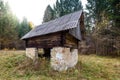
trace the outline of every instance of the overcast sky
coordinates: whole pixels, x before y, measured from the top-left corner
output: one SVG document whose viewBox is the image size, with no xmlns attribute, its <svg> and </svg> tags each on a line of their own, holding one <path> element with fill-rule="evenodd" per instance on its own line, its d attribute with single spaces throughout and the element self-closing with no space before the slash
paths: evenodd
<svg viewBox="0 0 120 80">
<path fill-rule="evenodd" d="M 13 13 L 21 20 L 24 18 L 22 17 L 26 17 L 28 20 L 29 21 L 33 22 L 34 25 L 38 25 L 42 23 L 44 12 L 48 4 L 49 5 L 50 3 L 51 7 L 54 3 L 55 5 L 56 0 L 3 0 L 7 2 L 8 2 Z M 85 0 L 81 0 L 84 7 L 86 6 L 84 5 L 88 2 Z"/>
</svg>

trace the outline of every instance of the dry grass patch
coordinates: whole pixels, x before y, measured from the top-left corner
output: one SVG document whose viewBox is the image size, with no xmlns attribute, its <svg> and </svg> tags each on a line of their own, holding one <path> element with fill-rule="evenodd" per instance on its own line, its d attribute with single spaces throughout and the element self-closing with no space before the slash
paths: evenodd
<svg viewBox="0 0 120 80">
<path fill-rule="evenodd" d="M 79 60 L 77 64 L 74 68 L 71 68 L 66 71 L 61 72 L 55 71 L 52 69 L 51 69 L 49 60 L 47 60 L 44 58 L 40 58 L 36 61 L 33 62 L 32 60 L 25 57 L 25 51 L 0 51 L 0 80 L 120 80 L 120 57 L 116 58 L 107 57 L 103 57 L 94 55 L 79 55 Z"/>
</svg>

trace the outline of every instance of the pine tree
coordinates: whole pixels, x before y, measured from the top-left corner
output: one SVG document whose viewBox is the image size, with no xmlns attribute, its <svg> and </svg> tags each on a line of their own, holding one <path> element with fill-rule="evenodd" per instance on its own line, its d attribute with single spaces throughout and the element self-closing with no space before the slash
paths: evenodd
<svg viewBox="0 0 120 80">
<path fill-rule="evenodd" d="M 24 17 L 22 21 L 19 25 L 18 30 L 18 35 L 20 39 L 22 37 L 32 29 L 29 24 L 29 23 L 25 17 Z"/>
<path fill-rule="evenodd" d="M 120 19 L 120 15 L 119 17 L 120 13 L 120 4 L 119 0 L 86 0 L 88 1 L 88 5 L 87 3 L 86 8 L 89 12 L 87 13 L 87 17 L 90 23 L 95 24 L 97 27 L 97 23 L 98 24 L 102 21 L 102 17 L 106 17 L 109 18 L 109 21 L 114 21 L 115 26 L 119 26 L 120 25 L 119 21 Z"/>
<path fill-rule="evenodd" d="M 67 14 L 80 10 L 82 10 L 83 7 L 82 6 L 81 1 L 77 0 L 57 0 L 55 5 L 54 6 L 54 10 L 53 8 L 55 16 L 55 17 L 59 17 L 64 15 Z"/>
<path fill-rule="evenodd" d="M 53 11 L 50 5 L 48 5 L 45 11 L 44 15 L 43 22 L 47 22 L 51 20 L 52 18 L 53 20 Z"/>
<path fill-rule="evenodd" d="M 88 1 L 88 5 L 87 3 L 86 8 L 89 12 L 86 14 L 89 19 L 89 22 L 94 22 L 91 24 L 96 24 L 100 22 L 102 17 L 102 13 L 106 10 L 108 2 L 105 0 L 86 0 Z"/>
<path fill-rule="evenodd" d="M 53 5 L 53 10 L 48 4 L 48 6 L 45 11 L 44 15 L 43 22 L 46 22 L 51 20 L 62 16 L 76 11 L 81 10 L 82 10 L 83 7 L 82 6 L 81 1 L 77 0 L 57 0 L 54 6 Z"/>
<path fill-rule="evenodd" d="M 105 55 L 106 54 L 108 55 L 109 54 L 117 53 L 118 56 L 119 53 L 116 52 L 119 52 L 120 45 L 117 44 L 119 44 L 120 36 L 119 38 L 120 34 L 120 26 L 119 28 L 120 24 L 119 22 L 120 20 L 120 4 L 119 0 L 87 0 L 88 2 L 87 6 L 86 6 L 88 11 L 90 11 L 87 14 L 86 20 L 90 20 L 86 23 L 91 26 L 94 25 L 95 25 L 94 32 L 93 30 L 92 36 L 94 39 L 96 48 L 96 52 L 101 54 L 101 53 Z"/>
<path fill-rule="evenodd" d="M 0 50 L 3 44 L 4 47 L 6 47 L 13 41 L 17 38 L 17 33 L 15 29 L 16 27 L 16 20 L 14 16 L 10 10 L 8 3 L 5 3 L 1 0 L 0 1 Z"/>
<path fill-rule="evenodd" d="M 114 26 L 119 28 L 120 26 L 120 0 L 107 0 L 109 1 L 109 5 L 107 6 L 109 6 L 107 12 L 109 16 L 109 19 L 113 21 L 114 22 Z"/>
</svg>

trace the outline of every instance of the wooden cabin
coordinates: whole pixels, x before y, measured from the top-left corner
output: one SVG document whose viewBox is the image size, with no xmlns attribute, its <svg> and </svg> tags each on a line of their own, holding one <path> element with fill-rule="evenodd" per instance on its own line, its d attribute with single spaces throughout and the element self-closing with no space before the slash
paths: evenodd
<svg viewBox="0 0 120 80">
<path fill-rule="evenodd" d="M 42 24 L 38 26 L 37 26 L 29 32 L 24 36 L 23 35 L 22 39 L 25 40 L 26 46 L 26 48 L 30 48 L 33 47 L 38 48 L 42 48 L 46 50 L 50 49 L 54 47 L 63 47 L 74 48 L 78 48 L 78 42 L 83 39 L 84 39 L 84 34 L 85 30 L 84 25 L 84 17 L 82 9 L 81 11 L 78 11 L 61 17 Z"/>
</svg>

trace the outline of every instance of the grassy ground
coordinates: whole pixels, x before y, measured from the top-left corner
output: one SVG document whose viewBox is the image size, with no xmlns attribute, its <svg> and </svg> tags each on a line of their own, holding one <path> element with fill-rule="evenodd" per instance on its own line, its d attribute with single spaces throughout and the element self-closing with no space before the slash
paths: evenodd
<svg viewBox="0 0 120 80">
<path fill-rule="evenodd" d="M 34 62 L 33 64 L 33 61 L 25 57 L 25 52 L 23 51 L 0 51 L 0 80 L 120 80 L 120 57 L 114 58 L 109 57 L 105 57 L 93 55 L 79 55 L 79 60 L 75 68 L 68 69 L 67 71 L 59 72 L 55 71 L 50 68 L 50 64 L 49 61 L 44 59 L 45 58 L 40 58 L 38 62 Z"/>
</svg>

